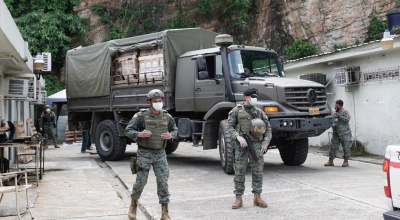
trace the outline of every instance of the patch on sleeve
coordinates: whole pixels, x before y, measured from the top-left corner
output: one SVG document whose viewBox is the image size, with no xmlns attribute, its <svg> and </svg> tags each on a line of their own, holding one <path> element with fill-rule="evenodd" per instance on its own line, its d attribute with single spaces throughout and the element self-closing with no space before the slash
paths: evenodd
<svg viewBox="0 0 400 220">
<path fill-rule="evenodd" d="M 167 114 L 168 116 L 172 118 L 172 117 L 168 112 Z"/>
<path fill-rule="evenodd" d="M 133 117 L 132 119 L 136 119 L 138 117 L 138 113 L 136 113 Z"/>
</svg>

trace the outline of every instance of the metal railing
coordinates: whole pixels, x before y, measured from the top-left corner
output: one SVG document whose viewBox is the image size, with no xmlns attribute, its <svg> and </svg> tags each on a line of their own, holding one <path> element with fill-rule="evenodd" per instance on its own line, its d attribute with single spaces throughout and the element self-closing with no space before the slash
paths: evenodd
<svg viewBox="0 0 400 220">
<path fill-rule="evenodd" d="M 146 84 L 153 84 L 157 82 L 161 82 L 159 83 L 165 82 L 165 76 L 163 71 L 152 71 L 154 72 L 136 73 L 128 74 L 124 75 L 120 73 L 116 75 L 112 76 L 114 85 L 112 86 L 121 85 L 140 85 L 141 83 Z M 158 73 L 158 75 L 153 75 L 151 74 L 155 74 Z M 116 84 L 115 82 L 122 82 Z M 119 79 L 120 80 L 115 80 L 115 79 Z M 159 73 L 161 73 L 161 77 L 160 75 Z M 140 76 L 143 75 L 143 77 Z"/>
</svg>

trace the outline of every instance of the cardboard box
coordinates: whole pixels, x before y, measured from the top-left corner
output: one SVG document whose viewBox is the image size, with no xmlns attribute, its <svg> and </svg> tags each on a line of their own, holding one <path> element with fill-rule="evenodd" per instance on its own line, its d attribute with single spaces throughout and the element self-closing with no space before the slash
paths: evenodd
<svg viewBox="0 0 400 220">
<path fill-rule="evenodd" d="M 163 50 L 161 45 L 159 45 L 152 48 L 148 49 L 141 49 L 140 52 L 140 56 L 147 56 L 159 54 L 163 54 Z"/>
</svg>

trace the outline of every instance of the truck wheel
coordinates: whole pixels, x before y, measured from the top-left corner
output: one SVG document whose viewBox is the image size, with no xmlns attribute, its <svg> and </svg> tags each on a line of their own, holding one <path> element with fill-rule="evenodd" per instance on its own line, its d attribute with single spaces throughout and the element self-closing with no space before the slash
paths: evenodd
<svg viewBox="0 0 400 220">
<path fill-rule="evenodd" d="M 179 142 L 174 142 L 176 141 L 172 142 L 168 141 L 167 144 L 166 149 L 165 147 L 166 154 L 171 154 L 178 148 Z"/>
<path fill-rule="evenodd" d="M 104 120 L 97 126 L 96 130 L 95 145 L 99 156 L 103 161 L 108 160 L 117 160 L 122 158 L 125 153 L 126 147 L 127 142 L 126 137 L 119 137 L 116 122 L 111 120 Z"/>
<path fill-rule="evenodd" d="M 220 158 L 222 166 L 223 169 L 226 174 L 233 174 L 234 172 L 233 164 L 234 162 L 234 157 L 233 153 L 234 149 L 230 141 L 227 141 L 226 136 L 225 138 L 226 124 L 226 120 L 220 122 L 219 131 L 219 146 Z"/>
<path fill-rule="evenodd" d="M 278 145 L 278 147 L 282 161 L 287 165 L 300 165 L 302 164 L 306 161 L 308 153 L 308 138 L 303 138 L 305 139 L 287 140 L 279 140 Z"/>
</svg>

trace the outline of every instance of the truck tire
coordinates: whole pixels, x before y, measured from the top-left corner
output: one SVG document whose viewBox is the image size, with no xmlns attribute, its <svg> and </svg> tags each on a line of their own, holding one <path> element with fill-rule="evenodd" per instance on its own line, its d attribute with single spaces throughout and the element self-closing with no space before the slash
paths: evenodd
<svg viewBox="0 0 400 220">
<path fill-rule="evenodd" d="M 166 149 L 165 147 L 166 154 L 171 154 L 178 148 L 179 142 L 176 141 L 172 142 L 168 141 L 167 144 Z"/>
<path fill-rule="evenodd" d="M 233 174 L 234 172 L 233 164 L 234 162 L 234 149 L 231 142 L 227 139 L 225 135 L 226 127 L 226 120 L 220 122 L 219 129 L 219 149 L 221 164 L 223 169 L 226 174 Z"/>
<path fill-rule="evenodd" d="M 126 148 L 127 141 L 126 137 L 119 137 L 116 122 L 112 120 L 104 120 L 97 126 L 96 131 L 95 140 L 97 152 L 99 156 L 103 161 L 110 160 L 116 160 L 120 159 L 124 156 Z"/>
<path fill-rule="evenodd" d="M 304 139 L 288 140 L 279 140 L 278 145 L 278 147 L 282 161 L 287 165 L 293 166 L 302 164 L 306 161 L 308 153 L 308 138 L 302 138 Z"/>
</svg>

